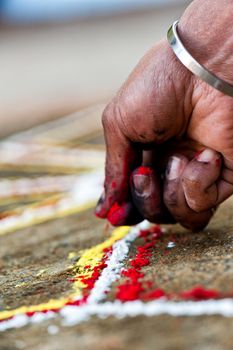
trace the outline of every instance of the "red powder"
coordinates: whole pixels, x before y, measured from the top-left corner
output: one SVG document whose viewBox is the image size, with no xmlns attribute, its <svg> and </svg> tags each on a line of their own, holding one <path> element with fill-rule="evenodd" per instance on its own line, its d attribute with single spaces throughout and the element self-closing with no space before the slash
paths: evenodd
<svg viewBox="0 0 233 350">
<path fill-rule="evenodd" d="M 156 225 L 154 226 L 153 226 L 149 229 L 145 230 L 141 230 L 140 232 L 140 236 L 141 238 L 145 238 L 156 239 L 161 237 L 162 236 L 162 232 L 160 226 Z"/>
<path fill-rule="evenodd" d="M 123 270 L 122 275 L 129 278 L 132 282 L 137 282 L 139 279 L 144 277 L 144 274 L 132 268 L 127 269 L 129 270 Z"/>
<path fill-rule="evenodd" d="M 82 297 L 81 299 L 73 301 L 67 302 L 66 305 L 73 306 L 80 306 L 86 303 L 87 299 L 87 296 Z"/>
<path fill-rule="evenodd" d="M 143 298 L 145 301 L 149 301 L 161 298 L 162 297 L 166 297 L 166 293 L 161 289 L 155 289 L 151 291 L 143 294 Z"/>
<path fill-rule="evenodd" d="M 137 300 L 139 298 L 140 294 L 143 290 L 141 283 L 133 283 L 133 285 L 130 281 L 130 283 L 128 283 L 118 286 L 118 290 L 116 294 L 116 298 L 124 302 L 129 301 Z"/>
<path fill-rule="evenodd" d="M 150 261 L 149 259 L 141 257 L 137 257 L 132 261 L 131 262 L 131 266 L 135 267 L 133 268 L 138 268 L 149 265 Z"/>
<path fill-rule="evenodd" d="M 26 312 L 26 314 L 28 317 L 32 317 L 35 313 L 35 311 L 33 312 Z"/>
<path fill-rule="evenodd" d="M 150 265 L 150 259 L 152 255 L 151 250 L 154 246 L 158 237 L 161 236 L 161 229 L 157 226 L 156 226 L 146 230 L 141 231 L 139 236 L 144 240 L 145 244 L 138 247 L 137 252 L 134 258 L 130 262 L 131 267 L 121 273 L 127 278 L 126 282 L 118 286 L 118 289 L 115 297 L 123 302 L 139 299 L 144 299 L 144 293 L 146 299 L 144 300 L 149 300 L 153 295 L 157 298 L 162 297 L 162 292 L 157 290 L 157 294 L 153 290 L 154 294 L 145 293 L 145 289 L 141 280 L 144 276 L 144 273 L 141 272 L 142 267 Z M 148 281 L 144 283 L 147 287 L 152 288 L 152 281 Z"/>
<path fill-rule="evenodd" d="M 110 248 L 105 248 L 104 247 L 103 252 L 107 254 L 108 253 L 112 252 L 112 247 L 108 247 Z"/>
<path fill-rule="evenodd" d="M 220 293 L 218 291 L 214 290 L 208 290 L 201 286 L 198 286 L 185 292 L 181 292 L 180 295 L 181 298 L 186 299 L 197 300 L 195 301 L 201 300 L 216 299 L 220 297 Z"/>
<path fill-rule="evenodd" d="M 141 175 L 148 176 L 153 174 L 153 169 L 149 167 L 146 167 L 142 166 L 138 168 L 135 171 L 134 175 Z"/>
</svg>

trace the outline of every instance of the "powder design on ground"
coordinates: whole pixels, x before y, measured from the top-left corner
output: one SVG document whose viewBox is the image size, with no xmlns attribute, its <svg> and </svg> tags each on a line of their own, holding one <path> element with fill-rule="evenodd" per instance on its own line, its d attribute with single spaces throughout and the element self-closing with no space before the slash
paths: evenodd
<svg viewBox="0 0 233 350">
<path fill-rule="evenodd" d="M 183 315 L 190 316 L 219 314 L 227 317 L 233 315 L 233 298 L 221 298 L 220 293 L 200 287 L 196 287 L 192 290 L 179 293 L 178 297 L 186 301 L 172 301 L 173 296 L 168 295 L 161 289 L 157 289 L 146 291 L 140 281 L 144 276 L 142 269 L 150 263 L 151 250 L 163 234 L 159 226 L 152 226 L 146 221 L 132 228 L 121 227 L 113 231 L 111 237 L 104 242 L 83 252 L 80 259 L 73 266 L 73 271 L 77 273 L 73 280 L 73 288 L 69 297 L 58 300 L 52 300 L 44 304 L 19 308 L 19 309 L 0 312 L 0 330 L 3 331 L 10 328 L 18 328 L 31 323 L 37 323 L 60 316 L 64 325 L 71 325 L 86 321 L 93 315 L 101 317 L 113 316 L 120 317 L 143 315 L 151 316 L 162 314 L 169 314 L 175 316 Z M 130 262 L 130 266 L 127 270 L 123 267 L 128 256 L 130 247 L 136 239 L 143 239 L 143 244 L 138 246 L 135 257 Z M 115 301 L 111 302 L 105 300 L 114 282 L 118 281 L 121 277 L 126 278 L 127 283 L 119 285 Z M 124 294 L 127 287 L 129 292 Z"/>
</svg>

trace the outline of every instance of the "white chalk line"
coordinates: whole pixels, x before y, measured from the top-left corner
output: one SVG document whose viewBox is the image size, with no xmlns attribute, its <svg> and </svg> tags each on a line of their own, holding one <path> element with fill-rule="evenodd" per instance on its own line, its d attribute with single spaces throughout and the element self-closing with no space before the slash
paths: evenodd
<svg viewBox="0 0 233 350">
<path fill-rule="evenodd" d="M 94 303 L 81 306 L 66 306 L 61 309 L 59 313 L 55 313 L 51 311 L 45 314 L 40 312 L 36 313 L 31 318 L 26 315 L 18 315 L 11 319 L 0 323 L 0 331 L 5 331 L 14 328 L 20 328 L 30 324 L 35 324 L 56 318 L 59 314 L 62 318 L 62 326 L 73 326 L 89 320 L 93 316 L 103 319 L 113 316 L 119 319 L 130 317 L 145 316 L 150 317 L 162 315 L 169 315 L 175 317 L 192 317 L 217 315 L 225 317 L 233 317 L 233 299 L 222 299 L 220 300 L 211 300 L 195 302 L 196 301 L 176 302 L 163 300 L 157 301 L 153 301 L 145 303 L 141 301 L 135 301 L 123 303 L 119 301 L 109 302 L 98 304 Z"/>
<path fill-rule="evenodd" d="M 107 267 L 103 269 L 100 276 L 93 287 L 87 300 L 87 304 L 96 304 L 106 298 L 106 292 L 110 291 L 111 285 L 120 278 L 121 271 L 124 265 L 124 260 L 127 258 L 131 244 L 138 238 L 141 230 L 149 228 L 151 225 L 148 221 L 143 221 L 143 222 L 132 228 L 126 236 L 120 240 L 113 244 L 111 256 L 107 259 L 106 263 Z"/>
</svg>

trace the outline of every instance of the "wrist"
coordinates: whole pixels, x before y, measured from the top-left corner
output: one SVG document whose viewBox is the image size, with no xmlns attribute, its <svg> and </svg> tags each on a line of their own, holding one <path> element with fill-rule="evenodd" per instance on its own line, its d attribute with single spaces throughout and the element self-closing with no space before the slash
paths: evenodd
<svg viewBox="0 0 233 350">
<path fill-rule="evenodd" d="M 231 25 L 233 14 L 233 0 L 209 0 L 205 1 L 201 0 L 195 0 L 187 9 L 179 22 L 178 32 L 184 45 L 191 55 L 202 65 L 220 78 L 221 78 L 233 85 L 233 57 L 232 53 L 233 49 L 233 28 Z"/>
</svg>

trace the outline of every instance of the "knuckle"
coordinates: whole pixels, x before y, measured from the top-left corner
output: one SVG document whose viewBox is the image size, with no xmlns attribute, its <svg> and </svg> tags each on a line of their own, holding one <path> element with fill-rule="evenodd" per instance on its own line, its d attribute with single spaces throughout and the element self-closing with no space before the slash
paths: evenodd
<svg viewBox="0 0 233 350">
<path fill-rule="evenodd" d="M 202 204 L 195 200 L 189 200 L 188 203 L 189 206 L 194 212 L 199 213 L 205 210 L 206 209 L 205 206 L 202 205 Z"/>
</svg>

